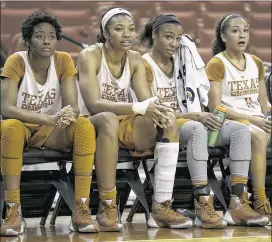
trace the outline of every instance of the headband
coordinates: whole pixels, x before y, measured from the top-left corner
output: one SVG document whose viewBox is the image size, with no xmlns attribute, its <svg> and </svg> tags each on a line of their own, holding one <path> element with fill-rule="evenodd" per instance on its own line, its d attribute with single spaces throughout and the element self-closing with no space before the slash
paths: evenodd
<svg viewBox="0 0 272 242">
<path fill-rule="evenodd" d="M 157 17 L 154 23 L 152 28 L 153 30 L 158 27 L 158 26 L 163 24 L 166 23 L 171 22 L 175 22 L 180 24 L 180 22 L 175 15 L 167 14 L 162 14 L 164 15 L 159 15 L 161 16 Z"/>
<path fill-rule="evenodd" d="M 125 14 L 130 15 L 128 16 L 132 17 L 131 13 L 128 11 L 122 8 L 114 8 L 110 10 L 103 16 L 103 17 L 101 21 L 102 29 L 104 31 L 105 31 L 105 27 L 107 23 L 110 19 L 111 18 L 115 15 L 124 13 Z"/>
<path fill-rule="evenodd" d="M 222 32 L 222 28 L 224 24 L 227 20 L 228 19 L 232 16 L 236 14 L 229 14 L 229 15 L 225 17 L 225 18 L 222 22 L 220 26 L 220 32 Z"/>
</svg>

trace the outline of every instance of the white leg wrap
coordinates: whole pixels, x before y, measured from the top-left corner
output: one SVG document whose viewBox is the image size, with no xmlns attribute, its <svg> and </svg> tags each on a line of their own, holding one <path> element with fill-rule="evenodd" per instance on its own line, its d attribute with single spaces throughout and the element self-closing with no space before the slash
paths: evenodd
<svg viewBox="0 0 272 242">
<path fill-rule="evenodd" d="M 156 202 L 160 203 L 172 199 L 172 194 L 174 183 L 176 170 L 176 166 L 178 157 L 179 149 L 179 142 L 167 143 L 157 142 L 155 149 L 154 155 L 155 163 L 156 161 L 155 167 L 155 171 L 154 194 L 154 198 Z"/>
</svg>

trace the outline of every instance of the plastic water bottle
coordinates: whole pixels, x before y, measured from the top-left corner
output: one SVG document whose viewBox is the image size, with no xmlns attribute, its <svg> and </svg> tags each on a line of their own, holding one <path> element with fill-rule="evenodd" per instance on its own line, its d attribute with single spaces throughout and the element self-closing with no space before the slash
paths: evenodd
<svg viewBox="0 0 272 242">
<path fill-rule="evenodd" d="M 270 121 L 272 120 L 272 107 L 269 107 L 269 109 L 266 115 L 266 119 Z M 270 146 L 271 144 L 271 134 L 267 134 L 267 146 Z"/>
<path fill-rule="evenodd" d="M 215 110 L 213 112 L 213 116 L 215 116 L 220 123 L 223 124 L 225 120 L 226 116 L 227 109 L 221 106 L 217 106 Z M 220 131 L 221 130 L 209 130 L 208 133 L 208 146 L 211 147 L 215 147 L 216 143 L 217 143 Z"/>
</svg>

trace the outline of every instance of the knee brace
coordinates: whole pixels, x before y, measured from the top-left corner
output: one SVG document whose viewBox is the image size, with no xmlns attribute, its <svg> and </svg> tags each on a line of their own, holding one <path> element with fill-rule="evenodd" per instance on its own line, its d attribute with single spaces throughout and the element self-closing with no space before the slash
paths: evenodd
<svg viewBox="0 0 272 242">
<path fill-rule="evenodd" d="M 199 160 L 203 161 L 204 160 L 208 160 L 208 152 L 207 143 L 208 137 L 206 128 L 202 125 L 200 126 L 194 127 L 191 135 L 192 139 L 192 146 L 193 156 L 195 160 Z"/>
<path fill-rule="evenodd" d="M 241 129 L 232 133 L 230 137 L 230 159 L 233 160 L 251 160 L 251 135 L 250 130 L 246 128 L 247 129 Z"/>
<path fill-rule="evenodd" d="M 22 156 L 23 148 L 25 137 L 25 129 L 23 123 L 18 120 L 11 119 L 9 120 L 5 120 L 2 125 L 1 130 L 1 151 L 2 157 L 7 158 L 14 159 L 18 158 Z"/>
<path fill-rule="evenodd" d="M 25 138 L 25 128 L 23 124 L 23 123 L 18 120 L 12 119 L 8 120 L 6 120 L 2 123 L 1 124 L 1 167 L 3 175 L 20 175 L 21 170 L 22 166 L 22 157 L 23 149 Z"/>
<path fill-rule="evenodd" d="M 73 142 L 73 161 L 74 165 L 75 173 L 91 173 L 93 168 L 94 159 L 94 155 L 96 148 L 96 141 L 95 128 L 87 118 L 79 117 L 76 122 L 68 126 L 66 134 L 67 139 Z"/>
<path fill-rule="evenodd" d="M 74 151 L 76 155 L 82 156 L 92 154 L 94 154 L 96 149 L 96 141 L 95 143 L 96 138 L 95 129 L 94 127 L 89 120 L 83 117 L 79 117 L 75 123 L 72 123 L 67 127 L 66 134 L 67 139 L 71 142 L 73 142 Z"/>
</svg>

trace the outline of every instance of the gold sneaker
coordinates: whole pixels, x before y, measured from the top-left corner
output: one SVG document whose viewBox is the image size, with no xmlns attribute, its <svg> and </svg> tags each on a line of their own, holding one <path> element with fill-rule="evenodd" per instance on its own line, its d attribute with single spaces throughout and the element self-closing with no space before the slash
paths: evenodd
<svg viewBox="0 0 272 242">
<path fill-rule="evenodd" d="M 99 232 L 99 228 L 97 224 L 95 223 L 91 217 L 91 213 L 89 207 L 89 203 L 90 199 L 82 198 L 75 201 L 75 211 L 73 212 L 71 221 L 69 227 L 70 231 L 74 232 L 78 232 L 91 233 Z"/>
<path fill-rule="evenodd" d="M 216 212 L 213 205 L 213 195 L 209 195 L 205 196 L 199 196 L 198 198 L 198 202 L 196 198 L 194 201 L 195 205 L 195 211 L 196 215 L 195 222 L 195 227 L 204 228 L 224 228 L 228 225 L 227 224 Z"/>
<path fill-rule="evenodd" d="M 172 229 L 187 228 L 192 227 L 192 220 L 174 211 L 171 206 L 172 201 L 168 200 L 161 203 L 157 203 L 156 201 L 153 201 L 152 206 L 152 212 L 147 222 L 147 225 L 152 228 L 174 228 Z"/>
<path fill-rule="evenodd" d="M 268 217 L 269 223 L 268 225 L 272 225 L 271 217 L 272 211 L 271 206 L 268 199 L 263 200 L 259 199 L 254 201 L 253 202 L 253 207 L 255 211 L 261 215 Z"/>
<path fill-rule="evenodd" d="M 253 210 L 250 206 L 251 202 L 248 199 L 248 194 L 247 192 L 243 192 L 240 198 L 234 195 L 231 195 L 231 198 L 229 208 L 223 218 L 229 225 L 237 225 L 256 226 L 264 226 L 268 224 L 268 217 L 263 216 Z"/>
<path fill-rule="evenodd" d="M 7 213 L 6 217 L 1 225 L 1 236 L 15 236 L 23 233 L 26 227 L 26 224 L 24 220 L 22 219 L 21 214 L 21 208 L 20 203 L 7 203 L 6 207 L 7 209 Z"/>
<path fill-rule="evenodd" d="M 122 231 L 124 227 L 123 226 L 121 222 L 119 221 L 118 216 L 118 211 L 116 203 L 116 199 L 111 199 L 113 200 L 100 200 L 99 207 L 96 219 L 101 231 Z"/>
</svg>

